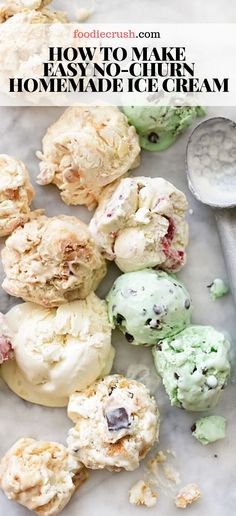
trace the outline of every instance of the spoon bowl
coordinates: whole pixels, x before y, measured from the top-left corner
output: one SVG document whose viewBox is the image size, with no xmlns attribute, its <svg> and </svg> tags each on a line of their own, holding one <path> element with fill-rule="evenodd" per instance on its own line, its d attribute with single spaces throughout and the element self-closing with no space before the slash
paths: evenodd
<svg viewBox="0 0 236 516">
<path fill-rule="evenodd" d="M 201 123 L 195 128 L 190 137 L 188 142 L 186 154 L 186 163 L 188 182 L 189 187 L 191 191 L 198 200 L 213 207 L 220 208 L 227 208 L 236 206 L 236 125 L 232 120 L 221 117 L 215 117 L 207 120 Z"/>
</svg>

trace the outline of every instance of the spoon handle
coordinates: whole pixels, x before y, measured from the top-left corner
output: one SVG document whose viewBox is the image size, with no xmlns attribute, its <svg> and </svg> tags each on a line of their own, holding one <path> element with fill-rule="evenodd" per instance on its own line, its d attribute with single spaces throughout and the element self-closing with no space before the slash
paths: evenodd
<svg viewBox="0 0 236 516">
<path fill-rule="evenodd" d="M 219 209 L 215 211 L 215 215 L 218 229 L 224 254 L 225 261 L 230 283 L 230 287 L 234 302 L 236 307 L 236 209 Z"/>
</svg>

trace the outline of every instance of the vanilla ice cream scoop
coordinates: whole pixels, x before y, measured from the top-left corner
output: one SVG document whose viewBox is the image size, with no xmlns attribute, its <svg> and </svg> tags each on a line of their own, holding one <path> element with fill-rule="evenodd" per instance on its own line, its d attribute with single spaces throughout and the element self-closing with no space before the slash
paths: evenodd
<svg viewBox="0 0 236 516">
<path fill-rule="evenodd" d="M 2 378 L 17 395 L 31 402 L 54 407 L 66 406 L 70 395 L 76 390 L 83 390 L 98 378 L 110 372 L 114 355 L 114 351 L 111 345 L 111 327 L 108 318 L 105 301 L 101 300 L 92 292 L 85 300 L 68 303 L 56 309 L 49 310 L 31 303 L 25 303 L 14 307 L 6 315 L 6 321 L 13 335 L 12 342 L 16 359 L 9 361 L 9 368 L 6 362 L 2 368 Z"/>
<path fill-rule="evenodd" d="M 140 382 L 128 379 L 120 375 L 111 375 L 100 380 L 82 392 L 76 392 L 70 396 L 68 408 L 68 415 L 76 425 L 69 431 L 68 440 L 68 449 L 87 467 L 93 469 L 101 469 L 106 468 L 112 471 L 126 470 L 131 471 L 137 468 L 141 459 L 143 459 L 158 438 L 159 430 L 159 414 L 156 402 L 145 385 Z"/>
<path fill-rule="evenodd" d="M 0 467 L 0 486 L 9 500 L 16 501 L 23 506 L 41 516 L 55 516 L 63 510 L 76 490 L 88 477 L 86 470 L 68 451 L 63 445 L 55 442 L 39 441 L 29 438 L 21 438 L 11 447 L 1 460 Z"/>
<path fill-rule="evenodd" d="M 61 192 L 61 197 L 66 204 L 80 205 L 84 204 L 90 208 L 96 206 L 104 186 L 112 182 L 139 164 L 140 147 L 139 140 L 134 127 L 129 125 L 126 117 L 117 107 L 108 105 L 96 106 L 81 105 L 67 109 L 64 113 L 47 131 L 42 143 L 43 151 L 36 154 L 42 160 L 40 166 L 41 171 L 38 177 L 38 184 L 45 185 L 51 183 L 57 185 Z"/>
<path fill-rule="evenodd" d="M 9 294 L 48 307 L 58 306 L 66 302 L 84 298 L 92 291 L 96 289 L 106 273 L 106 264 L 90 234 L 88 227 L 77 218 L 63 215 L 50 218 L 36 214 L 34 219 L 25 224 L 23 228 L 18 228 L 7 240 L 2 253 L 3 266 L 6 276 L 2 286 Z"/>
<path fill-rule="evenodd" d="M 0 238 L 11 234 L 14 230 L 14 229 L 28 221 L 30 216 L 30 205 L 35 194 L 33 187 L 32 187 L 27 169 L 22 161 L 16 159 L 5 154 L 0 154 Z"/>
<path fill-rule="evenodd" d="M 187 201 L 184 194 L 163 178 L 137 177 L 122 178 L 121 181 L 107 187 L 102 195 L 97 209 L 90 223 L 90 230 L 97 244 L 109 260 L 114 260 L 119 268 L 124 272 L 136 271 L 148 267 L 159 267 L 170 272 L 180 269 L 185 263 L 185 251 L 188 241 L 188 227 L 184 217 L 187 207 Z"/>
</svg>

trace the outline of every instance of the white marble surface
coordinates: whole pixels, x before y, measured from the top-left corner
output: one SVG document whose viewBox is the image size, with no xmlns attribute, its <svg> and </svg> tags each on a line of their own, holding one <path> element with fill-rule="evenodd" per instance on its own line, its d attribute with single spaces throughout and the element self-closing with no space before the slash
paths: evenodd
<svg viewBox="0 0 236 516">
<path fill-rule="evenodd" d="M 129 346 L 120 333 L 115 333 L 113 341 L 116 348 L 115 371 L 125 373 L 129 364 L 149 365 L 150 373 L 147 381 L 159 402 L 161 414 L 160 449 L 170 448 L 176 452 L 178 466 L 181 476 L 181 485 L 191 482 L 198 482 L 202 492 L 202 499 L 190 509 L 192 515 L 235 516 L 236 494 L 235 490 L 236 474 L 235 462 L 236 446 L 235 422 L 236 416 L 235 386 L 232 381 L 223 394 L 222 401 L 214 412 L 227 417 L 227 436 L 224 441 L 204 448 L 191 435 L 190 428 L 195 419 L 195 414 L 171 407 L 153 368 L 150 350 Z M 231 333 L 233 341 L 236 328 L 235 313 L 230 295 L 214 303 L 210 299 L 206 286 L 216 276 L 227 278 L 212 211 L 196 202 L 187 189 L 184 166 L 185 152 L 188 132 L 170 149 L 160 154 L 143 152 L 142 163 L 136 175 L 162 175 L 186 193 L 194 214 L 189 215 L 190 231 L 190 243 L 188 251 L 188 263 L 180 275 L 191 293 L 194 303 L 193 321 L 197 323 L 212 324 Z M 233 0 L 220 0 L 212 2 L 181 0 L 145 0 L 96 0 L 97 7 L 91 21 L 129 22 L 153 21 L 155 17 L 158 22 L 236 22 L 236 13 Z M 49 409 L 30 404 L 16 397 L 1 382 L 0 389 L 1 423 L 0 428 L 0 456 L 20 436 L 30 436 L 41 439 L 59 440 L 64 443 L 70 423 L 63 409 Z M 148 509 L 130 506 L 128 500 L 128 490 L 135 480 L 142 477 L 142 467 L 134 473 L 93 472 L 90 479 L 74 497 L 63 513 L 69 516 L 94 516 L 98 514 L 118 516 L 122 513 L 127 516 L 144 515 Z M 25 161 L 34 179 L 38 169 L 35 150 L 40 148 L 41 139 L 47 126 L 57 118 L 61 110 L 54 108 L 0 108 L 0 153 L 9 153 Z M 38 188 L 34 207 L 46 207 L 47 214 L 72 213 L 88 221 L 90 216 L 86 210 L 79 208 L 70 208 L 61 203 L 57 189 L 53 187 Z M 149 510 L 148 515 L 173 516 L 179 514 L 173 503 L 173 493 L 167 490 L 166 494 L 160 491 L 157 506 Z M 0 516 L 22 516 L 30 513 L 23 508 L 9 501 L 0 493 Z M 108 277 L 99 290 L 100 295 L 106 294 L 119 270 L 110 265 Z M 71 14 L 76 4 L 82 6 L 94 4 L 94 1 L 54 1 L 55 7 L 67 8 L 69 3 Z M 1 290 L 0 310 L 6 312 L 16 301 Z M 227 115 L 236 121 L 236 109 L 218 109 L 207 113 Z"/>
</svg>

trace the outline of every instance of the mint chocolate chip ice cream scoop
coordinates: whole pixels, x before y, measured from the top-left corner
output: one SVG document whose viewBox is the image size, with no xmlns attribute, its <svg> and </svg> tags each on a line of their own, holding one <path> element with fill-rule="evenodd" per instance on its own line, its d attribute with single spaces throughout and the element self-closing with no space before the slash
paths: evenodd
<svg viewBox="0 0 236 516">
<path fill-rule="evenodd" d="M 151 269 L 145 269 L 141 271 L 126 273 L 118 277 L 109 293 L 107 297 L 109 318 L 113 327 L 118 327 L 125 335 L 128 342 L 137 345 L 141 344 L 154 345 L 161 339 L 175 335 L 186 327 L 190 323 L 192 307 L 190 296 L 183 284 L 173 275 Z"/>
<path fill-rule="evenodd" d="M 179 135 L 192 124 L 196 117 L 203 116 L 205 115 L 205 111 L 202 107 L 180 106 L 152 106 L 148 107 L 142 106 L 124 106 L 123 110 L 129 121 L 136 129 L 137 133 L 139 134 L 141 147 L 150 151 L 161 151 L 166 149 L 174 143 Z"/>
<path fill-rule="evenodd" d="M 180 333 L 174 337 L 165 339 L 158 344 L 153 350 L 154 361 L 157 371 L 162 378 L 163 384 L 172 404 L 187 410 L 196 411 L 208 410 L 215 406 L 219 400 L 222 390 L 226 384 L 230 371 L 230 366 L 228 358 L 228 353 L 230 346 L 229 341 L 224 334 L 209 326 L 204 326 L 192 325 L 185 329 Z"/>
</svg>

